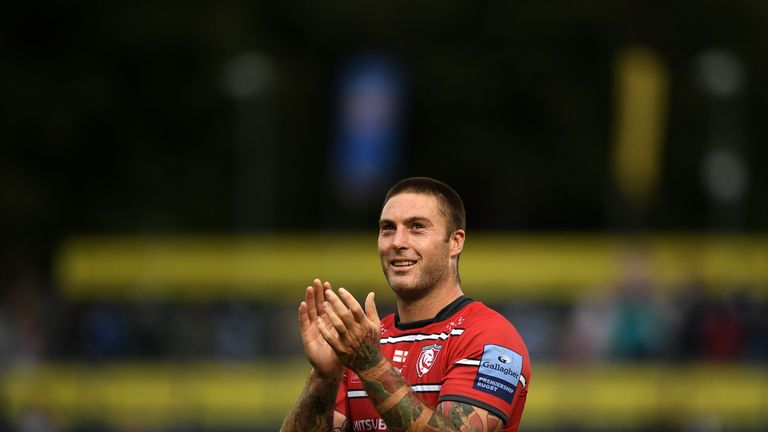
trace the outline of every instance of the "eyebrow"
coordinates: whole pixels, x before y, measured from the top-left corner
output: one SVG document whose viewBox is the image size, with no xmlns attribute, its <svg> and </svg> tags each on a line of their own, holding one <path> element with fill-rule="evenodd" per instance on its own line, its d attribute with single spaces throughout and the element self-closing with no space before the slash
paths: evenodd
<svg viewBox="0 0 768 432">
<path fill-rule="evenodd" d="M 411 224 L 415 222 L 425 222 L 430 225 L 433 225 L 432 221 L 428 218 L 423 216 L 413 216 L 415 217 L 410 217 L 404 220 L 403 223 L 407 225 L 407 224 Z M 392 223 L 390 224 L 395 224 L 395 222 L 389 219 L 381 219 L 379 222 L 380 227 L 382 225 Z"/>
</svg>

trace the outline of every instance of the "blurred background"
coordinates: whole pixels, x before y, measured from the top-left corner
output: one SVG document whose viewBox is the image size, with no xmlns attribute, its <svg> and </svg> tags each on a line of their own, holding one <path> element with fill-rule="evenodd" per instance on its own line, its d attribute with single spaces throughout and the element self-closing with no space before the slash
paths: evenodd
<svg viewBox="0 0 768 432">
<path fill-rule="evenodd" d="M 296 308 L 306 285 L 319 276 L 362 296 L 375 289 L 381 312 L 392 311 L 392 299 L 376 257 L 377 219 L 384 191 L 397 179 L 412 175 L 434 176 L 450 184 L 464 197 L 468 212 L 468 237 L 461 268 L 465 293 L 502 311 L 525 337 L 534 372 L 521 431 L 768 431 L 768 146 L 768 78 L 768 3 L 758 0 L 681 2 L 611 1 L 512 3 L 459 2 L 233 2 L 15 2 L 0 17 L 0 429 L 20 431 L 274 431 L 301 391 L 308 370 L 296 326 Z"/>
</svg>

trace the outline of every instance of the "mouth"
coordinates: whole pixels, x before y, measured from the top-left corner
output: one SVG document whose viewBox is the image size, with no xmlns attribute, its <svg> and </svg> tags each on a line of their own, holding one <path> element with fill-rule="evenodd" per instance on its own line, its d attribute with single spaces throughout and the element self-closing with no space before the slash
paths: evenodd
<svg viewBox="0 0 768 432">
<path fill-rule="evenodd" d="M 391 260 L 390 262 L 390 266 L 396 270 L 406 270 L 411 268 L 417 264 L 416 260 L 397 259 L 395 260 Z"/>
</svg>

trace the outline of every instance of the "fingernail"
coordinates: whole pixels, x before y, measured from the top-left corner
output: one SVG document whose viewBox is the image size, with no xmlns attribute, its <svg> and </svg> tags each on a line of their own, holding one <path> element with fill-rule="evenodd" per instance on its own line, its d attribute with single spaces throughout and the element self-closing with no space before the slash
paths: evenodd
<svg viewBox="0 0 768 432">
<path fill-rule="evenodd" d="M 344 288 L 339 288 L 338 290 L 339 292 L 343 291 L 346 292 L 348 291 Z"/>
</svg>

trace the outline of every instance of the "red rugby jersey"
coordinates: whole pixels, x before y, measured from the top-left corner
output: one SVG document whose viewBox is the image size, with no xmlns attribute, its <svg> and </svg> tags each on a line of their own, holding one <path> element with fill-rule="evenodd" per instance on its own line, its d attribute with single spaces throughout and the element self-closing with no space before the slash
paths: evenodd
<svg viewBox="0 0 768 432">
<path fill-rule="evenodd" d="M 505 424 L 503 431 L 517 431 L 527 395 L 531 372 L 529 356 L 523 340 L 512 324 L 500 314 L 481 303 L 462 296 L 444 308 L 432 319 L 401 324 L 395 314 L 387 315 L 381 322 L 381 348 L 386 357 L 411 385 L 412 391 L 431 408 L 435 409 L 439 402 L 448 400 L 466 403 L 485 409 L 502 419 Z M 335 409 L 349 418 L 354 431 L 385 431 L 387 427 L 370 401 L 358 376 L 347 369 L 337 396 Z"/>
</svg>

